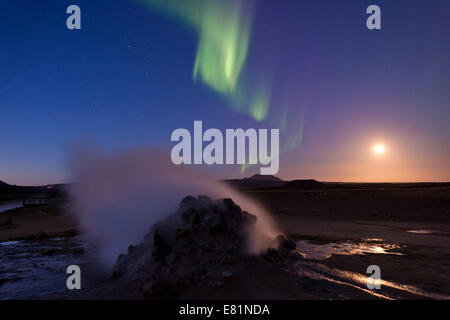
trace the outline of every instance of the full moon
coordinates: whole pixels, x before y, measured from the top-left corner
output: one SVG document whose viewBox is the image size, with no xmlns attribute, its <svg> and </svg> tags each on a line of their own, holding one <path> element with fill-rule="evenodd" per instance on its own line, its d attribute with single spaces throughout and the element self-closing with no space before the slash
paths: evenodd
<svg viewBox="0 0 450 320">
<path fill-rule="evenodd" d="M 375 145 L 373 149 L 376 154 L 383 154 L 385 152 L 385 148 L 384 145 L 380 144 L 376 144 L 378 145 Z"/>
</svg>

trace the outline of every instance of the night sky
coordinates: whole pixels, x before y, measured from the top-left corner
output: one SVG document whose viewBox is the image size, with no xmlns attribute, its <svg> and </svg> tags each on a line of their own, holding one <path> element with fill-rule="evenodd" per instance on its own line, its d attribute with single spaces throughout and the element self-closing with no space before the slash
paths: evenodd
<svg viewBox="0 0 450 320">
<path fill-rule="evenodd" d="M 0 5 L 0 180 L 13 184 L 35 185 L 69 181 L 67 158 L 73 145 L 83 141 L 92 141 L 109 153 L 135 148 L 164 148 L 170 162 L 171 132 L 179 127 L 192 130 L 193 120 L 202 120 L 204 128 L 280 128 L 280 177 L 285 179 L 310 178 L 327 181 L 450 181 L 450 40 L 450 1 L 312 0 L 263 0 L 241 4 L 235 1 L 215 1 L 215 6 L 207 5 L 201 0 L 185 0 L 182 8 L 159 5 L 157 0 L 141 1 L 74 0 L 32 1 L 3 0 Z M 218 39 L 227 46 L 223 50 L 238 49 L 239 57 L 230 61 L 230 70 L 240 71 L 229 76 L 237 82 L 216 80 L 217 70 L 210 63 L 198 64 L 200 73 L 194 74 L 200 51 Z M 380 5 L 382 14 L 382 30 L 366 29 L 366 8 L 372 4 Z M 70 31 L 66 27 L 66 8 L 73 3 L 81 7 L 82 29 Z M 224 178 L 241 177 L 240 166 L 216 166 L 207 169 Z M 381 142 L 387 150 L 382 156 L 373 153 L 373 146 Z M 200 25 L 196 19 L 198 11 L 206 14 L 208 22 Z M 244 176 L 259 172 L 259 167 L 249 167 Z"/>
</svg>

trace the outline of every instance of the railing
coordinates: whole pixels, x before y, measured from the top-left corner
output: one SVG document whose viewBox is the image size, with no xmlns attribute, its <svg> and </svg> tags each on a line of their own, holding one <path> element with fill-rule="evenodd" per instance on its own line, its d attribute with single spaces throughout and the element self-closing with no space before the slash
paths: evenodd
<svg viewBox="0 0 450 320">
<path fill-rule="evenodd" d="M 42 206 L 46 205 L 55 204 L 55 201 L 53 200 L 48 199 L 44 198 L 38 198 L 36 199 L 24 199 L 23 202 L 23 206 Z"/>
</svg>

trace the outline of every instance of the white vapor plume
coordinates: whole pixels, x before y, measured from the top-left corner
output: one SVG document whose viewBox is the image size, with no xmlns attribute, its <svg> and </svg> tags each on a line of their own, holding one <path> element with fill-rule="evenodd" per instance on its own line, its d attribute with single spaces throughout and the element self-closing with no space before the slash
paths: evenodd
<svg viewBox="0 0 450 320">
<path fill-rule="evenodd" d="M 100 256 L 106 267 L 111 267 L 120 253 L 126 253 L 128 245 L 140 243 L 155 222 L 173 214 L 177 209 L 180 202 L 185 196 L 207 195 L 213 199 L 230 198 L 243 209 L 258 217 L 254 234 L 250 235 L 249 251 L 256 254 L 268 246 L 264 239 L 273 238 L 279 233 L 265 210 L 259 205 L 221 183 L 201 173 L 192 171 L 187 167 L 173 165 L 166 153 L 149 150 L 136 150 L 124 152 L 111 156 L 107 156 L 89 147 L 77 148 L 72 158 L 71 164 L 74 182 L 71 192 L 75 213 L 79 219 L 82 232 L 99 244 Z"/>
</svg>

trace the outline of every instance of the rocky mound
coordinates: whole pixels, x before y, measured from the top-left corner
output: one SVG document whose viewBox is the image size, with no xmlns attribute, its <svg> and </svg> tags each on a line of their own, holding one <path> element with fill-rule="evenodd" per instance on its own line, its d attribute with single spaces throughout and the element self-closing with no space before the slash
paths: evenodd
<svg viewBox="0 0 450 320">
<path fill-rule="evenodd" d="M 130 246 L 126 255 L 120 255 L 116 264 L 112 277 L 114 279 L 122 278 L 135 283 L 140 292 L 149 295 L 159 295 L 167 292 L 176 293 L 198 282 L 213 272 L 219 270 L 223 270 L 225 266 L 234 264 L 248 256 L 247 246 L 249 233 L 256 223 L 256 217 L 244 211 L 230 199 L 225 199 L 214 201 L 207 197 L 201 196 L 197 198 L 187 197 L 182 200 L 178 210 L 174 215 L 155 225 L 145 238 L 144 242 L 137 246 Z M 223 277 L 231 276 L 230 272 L 224 271 Z"/>
</svg>

